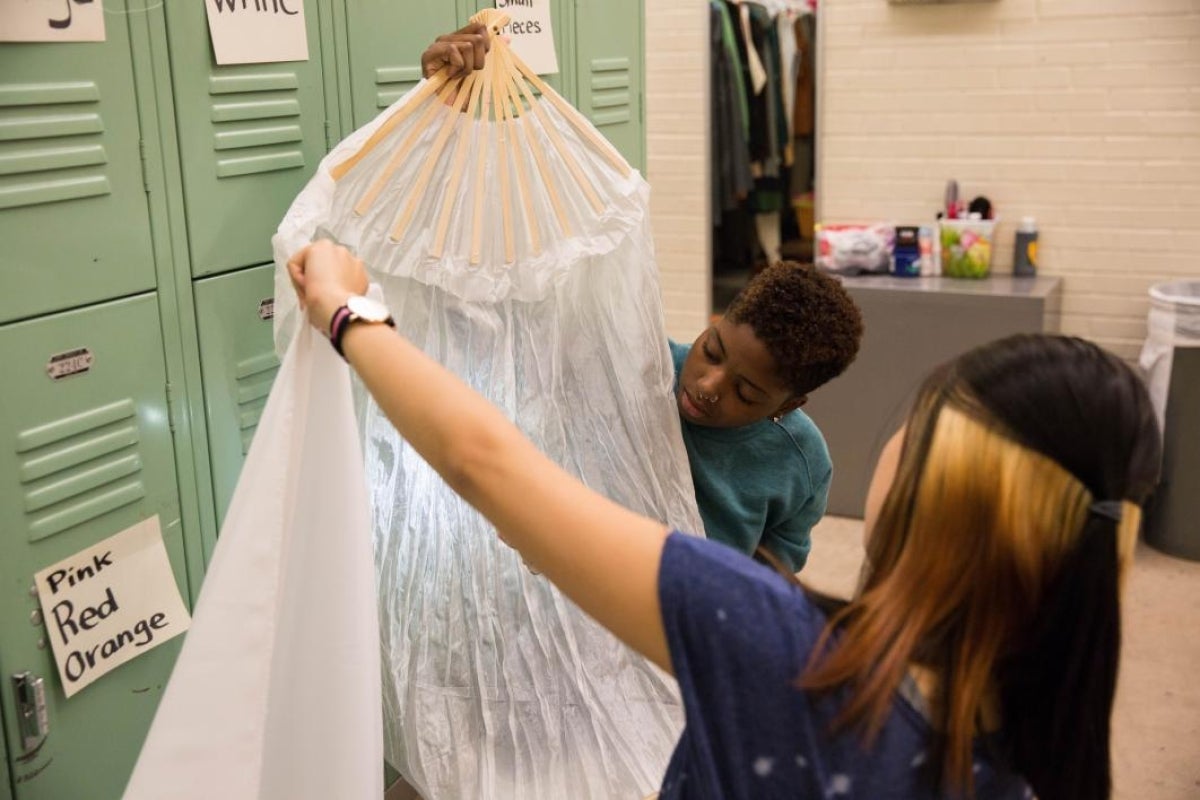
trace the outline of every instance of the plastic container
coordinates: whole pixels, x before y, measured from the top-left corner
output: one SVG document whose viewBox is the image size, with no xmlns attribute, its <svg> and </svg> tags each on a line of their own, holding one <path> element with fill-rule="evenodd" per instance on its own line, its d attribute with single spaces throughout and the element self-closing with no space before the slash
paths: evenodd
<svg viewBox="0 0 1200 800">
<path fill-rule="evenodd" d="M 1014 244 L 1013 274 L 1017 276 L 1035 276 L 1037 272 L 1037 264 L 1038 232 L 1035 218 L 1028 216 L 1022 218 L 1021 223 L 1015 235 Z"/>
<path fill-rule="evenodd" d="M 890 273 L 899 277 L 916 277 L 920 275 L 921 257 L 918 226 L 897 226 L 895 230 L 895 236 L 892 261 Z"/>
<path fill-rule="evenodd" d="M 937 249 L 935 244 L 934 227 L 926 225 L 922 225 L 919 230 L 920 276 L 932 276 L 936 274 L 934 259 L 937 254 Z"/>
<path fill-rule="evenodd" d="M 1163 463 L 1161 481 L 1148 508 L 1145 533 L 1147 543 L 1167 553 L 1200 561 L 1200 480 L 1200 438 L 1194 434 L 1200 427 L 1200 280 L 1183 280 L 1154 285 L 1150 290 L 1151 306 L 1148 319 L 1148 334 L 1140 358 L 1164 438 Z"/>
<path fill-rule="evenodd" d="M 944 219 L 939 222 L 939 238 L 941 246 L 941 256 L 942 274 L 948 277 L 978 279 L 990 276 L 996 220 Z"/>
</svg>

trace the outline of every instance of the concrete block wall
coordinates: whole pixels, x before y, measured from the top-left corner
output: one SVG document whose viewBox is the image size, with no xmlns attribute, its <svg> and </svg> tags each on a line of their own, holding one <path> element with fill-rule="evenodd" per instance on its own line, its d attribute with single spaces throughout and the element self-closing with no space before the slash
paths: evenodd
<svg viewBox="0 0 1200 800">
<path fill-rule="evenodd" d="M 647 0 L 645 7 L 645 60 L 647 155 L 647 176 L 652 186 L 651 216 L 669 334 L 680 341 L 691 341 L 706 323 L 710 309 L 711 282 L 709 212 L 708 101 L 708 5 L 702 0 Z"/>
<path fill-rule="evenodd" d="M 1157 281 L 1200 276 L 1200 1 L 1189 0 L 1014 0 L 936 5 L 892 5 L 881 0 L 836 0 L 821 4 L 822 77 L 819 133 L 818 204 L 824 220 L 890 219 L 917 222 L 930 219 L 941 203 L 946 179 L 955 177 L 967 198 L 984 193 L 996 204 L 1003 221 L 998 231 L 994 270 L 1011 271 L 1013 229 L 1021 216 L 1034 215 L 1039 222 L 1041 271 L 1064 279 L 1062 332 L 1084 336 L 1134 359 L 1145 333 L 1148 287 Z"/>
</svg>

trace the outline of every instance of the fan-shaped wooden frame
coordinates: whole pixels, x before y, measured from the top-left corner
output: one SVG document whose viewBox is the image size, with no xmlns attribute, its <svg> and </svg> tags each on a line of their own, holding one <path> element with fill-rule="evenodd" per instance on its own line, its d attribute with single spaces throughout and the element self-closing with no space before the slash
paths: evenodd
<svg viewBox="0 0 1200 800">
<path fill-rule="evenodd" d="M 419 112 L 418 123 L 403 140 L 355 206 L 354 211 L 361 216 L 371 208 L 398 167 L 406 160 L 420 135 L 434 124 L 440 110 L 446 107 L 457 108 L 460 114 L 446 114 L 389 236 L 398 242 L 407 230 L 448 143 L 457 135 L 449 170 L 448 187 L 438 214 L 429 255 L 440 258 L 444 251 L 451 215 L 467 167 L 475 169 L 476 187 L 483 181 L 489 148 L 479 147 L 474 165 L 468 165 L 468 123 L 476 121 L 501 123 L 491 128 L 497 139 L 498 173 L 503 201 L 500 205 L 506 264 L 515 260 L 514 211 L 509 202 L 512 177 L 509 173 L 511 148 L 524 148 L 532 154 L 537 174 L 553 208 L 562 235 L 572 236 L 570 221 L 562 203 L 558 181 L 550 171 L 543 148 L 528 126 L 535 119 L 597 216 L 605 209 L 598 193 L 565 144 L 540 102 L 547 99 L 590 146 L 624 177 L 633 169 L 584 117 L 529 68 L 499 34 L 510 18 L 496 9 L 484 9 L 470 18 L 485 25 L 491 34 L 491 46 L 482 68 L 450 80 L 447 67 L 430 77 L 403 106 L 385 121 L 353 156 L 331 168 L 332 178 L 340 180 L 404 121 Z M 534 255 L 541 252 L 542 235 L 531 204 L 531 181 L 536 177 L 526 174 L 523 160 L 514 157 L 516 186 L 530 246 Z M 484 192 L 476 192 L 473 199 L 470 263 L 479 264 L 482 253 Z"/>
</svg>

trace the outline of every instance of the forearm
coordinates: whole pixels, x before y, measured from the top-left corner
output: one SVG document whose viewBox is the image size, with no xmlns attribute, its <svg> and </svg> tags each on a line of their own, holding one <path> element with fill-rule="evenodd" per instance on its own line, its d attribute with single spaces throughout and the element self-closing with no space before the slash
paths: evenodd
<svg viewBox="0 0 1200 800">
<path fill-rule="evenodd" d="M 353 325 L 347 332 L 342 344 L 349 360 L 396 429 L 454 490 L 492 522 L 507 542 L 583 609 L 641 653 L 665 668 L 670 668 L 657 595 L 657 573 L 666 531 L 662 524 L 629 511 L 590 490 L 539 452 L 497 408 L 407 341 L 382 325 Z"/>
</svg>

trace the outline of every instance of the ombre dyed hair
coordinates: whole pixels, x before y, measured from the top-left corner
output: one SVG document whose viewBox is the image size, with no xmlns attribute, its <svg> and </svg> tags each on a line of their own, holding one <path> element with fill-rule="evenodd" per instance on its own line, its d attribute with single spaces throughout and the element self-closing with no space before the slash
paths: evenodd
<svg viewBox="0 0 1200 800">
<path fill-rule="evenodd" d="M 930 779 L 951 795 L 972 794 L 973 744 L 990 721 L 1001 749 L 995 756 L 1028 781 L 1040 800 L 1089 800 L 1111 796 L 1110 723 L 1120 650 L 1120 583 L 1138 536 L 1142 507 L 1158 477 L 1161 443 L 1151 404 L 1142 382 L 1123 362 L 1091 343 L 1068 337 L 1017 336 L 971 351 L 934 373 L 924 384 L 908 420 L 898 470 L 867 543 L 867 556 L 858 596 L 834 614 L 799 683 L 809 690 L 852 689 L 840 723 L 863 726 L 869 740 L 883 726 L 910 664 L 927 667 L 939 678 L 930 704 L 934 733 Z"/>
</svg>

